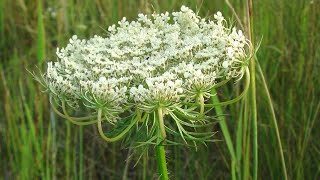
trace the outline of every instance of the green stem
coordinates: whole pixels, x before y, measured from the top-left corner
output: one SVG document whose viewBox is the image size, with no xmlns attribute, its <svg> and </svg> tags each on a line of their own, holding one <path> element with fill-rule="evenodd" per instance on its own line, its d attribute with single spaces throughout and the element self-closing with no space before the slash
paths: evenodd
<svg viewBox="0 0 320 180">
<path fill-rule="evenodd" d="M 56 108 L 52 103 L 51 106 L 55 113 L 64 118 L 68 120 L 74 124 L 79 125 L 87 125 L 94 124 L 98 121 L 97 120 L 83 121 L 79 122 L 78 119 L 84 120 L 84 118 L 88 118 L 89 117 L 84 117 L 78 118 L 70 117 L 66 111 L 64 104 L 64 102 L 62 102 L 63 106 L 62 107 L 65 114 L 62 113 L 57 109 Z"/>
<path fill-rule="evenodd" d="M 147 163 L 148 160 L 147 153 L 146 151 L 143 155 L 143 173 L 142 178 L 143 180 L 147 180 L 147 168 L 148 164 L 147 166 L 148 161 Z"/>
<path fill-rule="evenodd" d="M 167 180 L 169 179 L 168 176 L 166 161 L 165 156 L 165 152 L 164 145 L 162 143 L 158 145 L 157 144 L 156 149 L 157 160 L 159 175 L 161 180 Z"/>
<path fill-rule="evenodd" d="M 101 119 L 102 113 L 102 109 L 99 109 L 98 112 L 98 130 L 100 135 L 105 141 L 110 142 L 114 142 L 119 140 L 132 128 L 139 119 L 138 117 L 134 118 L 131 122 L 120 134 L 116 136 L 111 138 L 106 136 L 103 131 L 102 126 L 102 117 Z"/>
<path fill-rule="evenodd" d="M 84 166 L 83 168 L 84 164 L 83 166 L 84 156 L 83 141 L 83 128 L 84 127 L 80 126 L 79 131 L 79 147 L 80 151 L 79 155 L 80 153 L 79 160 L 79 180 L 83 180 L 83 170 Z"/>
<path fill-rule="evenodd" d="M 253 136 L 253 180 L 257 180 L 258 176 L 258 141 L 257 120 L 257 112 L 256 97 L 256 93 L 255 66 L 255 61 L 253 56 L 250 60 L 250 64 L 249 67 L 251 75 L 251 82 L 249 90 L 249 97 L 251 113 L 252 124 Z M 247 22 L 248 28 L 248 34 L 249 38 L 248 38 L 252 43 L 252 49 L 254 49 L 254 39 L 252 38 L 254 34 L 253 31 L 253 4 L 252 0 L 248 0 L 247 3 L 247 14 L 248 24 Z"/>
<path fill-rule="evenodd" d="M 43 6 L 42 0 L 38 0 L 37 15 L 38 15 L 37 24 L 37 58 L 39 66 L 44 60 L 45 58 L 45 31 L 44 22 L 42 6 Z"/>
<path fill-rule="evenodd" d="M 249 167 L 250 153 L 250 144 L 251 128 L 249 128 L 250 123 L 249 114 L 250 113 L 249 108 L 249 101 L 247 100 L 245 100 L 244 114 L 243 119 L 243 157 L 243 171 L 242 175 L 243 177 L 242 179 L 244 180 L 249 179 L 250 165 Z"/>
<path fill-rule="evenodd" d="M 61 101 L 63 102 L 61 103 L 63 112 L 65 115 L 66 116 L 69 118 L 73 119 L 75 121 L 83 121 L 92 119 L 96 117 L 95 115 L 88 116 L 84 117 L 71 117 L 66 110 L 66 106 L 65 101 Z"/>
<path fill-rule="evenodd" d="M 244 134 L 243 136 L 244 128 L 243 116 L 244 108 L 244 100 L 241 101 L 240 109 L 240 113 L 239 118 L 237 123 L 236 138 L 236 154 L 237 162 L 236 166 L 237 174 L 239 176 L 237 176 L 239 180 L 242 178 L 242 173 L 240 169 L 241 166 L 240 165 L 242 160 L 243 152 L 243 140 Z"/>
<path fill-rule="evenodd" d="M 200 93 L 198 97 L 198 99 L 200 106 L 200 117 L 203 117 L 204 115 L 204 98 L 202 93 Z"/>
<path fill-rule="evenodd" d="M 51 124 L 52 138 L 52 157 L 51 155 L 52 163 L 52 179 L 55 180 L 57 179 L 56 175 L 57 161 L 57 143 L 56 139 L 57 135 L 56 120 L 56 117 L 51 107 L 50 109 L 50 120 Z"/>
<path fill-rule="evenodd" d="M 213 89 L 217 89 L 217 88 L 222 86 L 230 81 L 230 79 L 225 79 L 227 80 L 224 80 L 216 84 L 211 88 Z"/>
<path fill-rule="evenodd" d="M 128 151 L 128 155 L 127 156 L 125 165 L 123 173 L 122 180 L 128 180 L 128 171 L 131 160 L 131 156 L 132 148 L 131 146 Z"/>
<path fill-rule="evenodd" d="M 160 144 L 156 145 L 156 155 L 158 167 L 159 175 L 161 180 L 168 180 L 168 174 L 166 162 L 165 151 L 165 141 L 166 135 L 164 123 L 163 114 L 163 110 L 160 106 L 160 108 L 158 108 L 158 119 L 160 128 L 160 132 L 161 140 L 162 140 Z"/>
<path fill-rule="evenodd" d="M 66 175 L 66 179 L 71 179 L 71 175 L 70 177 L 71 171 L 71 157 L 72 159 L 71 154 L 71 130 L 70 123 L 69 121 L 65 121 L 66 123 L 66 131 L 65 148 L 65 165 Z"/>
<path fill-rule="evenodd" d="M 80 125 L 87 125 L 94 124 L 98 121 L 96 120 L 94 120 L 78 122 L 79 121 L 75 120 L 69 116 L 65 108 L 65 104 L 63 100 L 62 103 L 62 107 L 63 111 L 65 114 L 65 118 L 67 119 L 74 124 L 82 126 Z M 55 110 L 54 106 L 52 106 L 54 110 L 57 114 L 56 108 Z"/>
<path fill-rule="evenodd" d="M 158 108 L 158 117 L 160 130 L 162 139 L 164 140 L 166 137 L 166 133 L 164 123 L 163 114 L 163 110 L 162 108 Z"/>
<path fill-rule="evenodd" d="M 221 106 L 218 106 L 214 108 L 218 117 L 220 127 L 226 142 L 231 158 L 231 170 L 232 180 L 235 180 L 236 178 L 236 161 L 237 161 L 233 145 L 232 141 L 228 128 Z M 212 101 L 212 103 L 220 103 L 220 101 L 217 95 L 211 97 Z M 212 94 L 216 94 L 216 90 L 212 88 L 211 93 Z"/>
<path fill-rule="evenodd" d="M 274 109 L 272 103 L 271 95 L 270 95 L 267 84 L 265 79 L 260 65 L 258 61 L 257 62 L 258 68 L 263 85 L 267 95 L 269 107 L 272 115 L 272 118 L 275 129 L 276 134 L 277 138 L 279 151 L 280 153 L 282 166 L 283 170 L 284 178 L 286 180 L 288 180 L 287 172 L 286 167 L 283 150 L 281 141 L 279 129 L 277 123 L 277 121 Z"/>
</svg>

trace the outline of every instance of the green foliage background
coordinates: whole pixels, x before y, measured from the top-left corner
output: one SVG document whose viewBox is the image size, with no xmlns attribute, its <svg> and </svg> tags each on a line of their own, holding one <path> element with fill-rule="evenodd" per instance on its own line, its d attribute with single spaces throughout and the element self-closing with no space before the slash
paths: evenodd
<svg viewBox="0 0 320 180">
<path fill-rule="evenodd" d="M 178 10 L 182 4 L 199 11 L 199 15 L 209 17 L 219 10 L 226 17 L 230 17 L 230 21 L 237 25 L 236 18 L 227 2 L 229 2 L 245 26 L 246 0 L 185 0 L 181 1 L 175 0 L 54 0 L 0 0 L 0 179 L 144 179 L 157 179 L 155 160 L 151 154 L 146 161 L 137 161 L 137 157 L 131 156 L 131 150 L 123 149 L 121 143 L 110 144 L 103 141 L 99 136 L 95 126 L 83 127 L 75 126 L 55 115 L 50 108 L 48 98 L 26 70 L 34 70 L 37 65 L 43 70 L 47 61 L 56 59 L 55 55 L 56 47 L 65 46 L 72 35 L 76 34 L 81 38 L 89 38 L 96 34 L 103 35 L 108 26 L 119 21 L 123 16 L 132 21 L 140 12 L 147 13 Z M 320 179 L 320 133 L 318 129 L 320 125 L 320 14 L 320 0 L 260 0 L 253 3 L 254 42 L 262 41 L 257 57 L 267 82 L 271 94 L 280 132 L 289 179 Z M 230 157 L 225 141 L 217 141 L 195 149 L 183 147 L 169 147 L 167 156 L 170 175 L 173 179 L 230 179 Z M 257 74 L 258 139 L 259 153 L 259 179 L 283 179 L 281 163 L 272 116 L 268 108 L 267 97 L 261 77 Z M 236 126 L 241 102 L 223 109 L 232 138 L 236 139 Z M 225 88 L 218 92 L 220 98 L 226 100 L 231 93 L 239 93 L 240 89 Z M 214 128 L 218 131 L 215 139 L 224 139 L 217 124 Z"/>
</svg>

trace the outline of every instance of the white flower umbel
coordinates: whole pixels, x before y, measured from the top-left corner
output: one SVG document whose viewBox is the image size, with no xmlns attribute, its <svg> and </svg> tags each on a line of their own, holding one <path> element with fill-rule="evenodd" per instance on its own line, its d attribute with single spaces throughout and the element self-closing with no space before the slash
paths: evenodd
<svg viewBox="0 0 320 180">
<path fill-rule="evenodd" d="M 160 76 L 154 77 L 150 77 L 146 78 L 145 82 L 145 86 L 141 84 L 137 87 L 132 87 L 130 90 L 130 95 L 138 107 L 143 107 L 148 110 L 154 110 L 154 108 L 161 106 L 165 106 L 167 107 L 174 104 L 178 103 L 183 93 L 183 81 L 178 78 L 176 74 L 166 72 Z"/>
<path fill-rule="evenodd" d="M 147 15 L 139 14 L 135 21 L 127 21 L 125 17 L 115 25 L 108 27 L 108 34 L 104 37 L 96 35 L 90 39 L 80 39 L 74 34 L 66 47 L 57 49 L 58 62 L 49 62 L 47 70 L 44 76 L 44 83 L 56 103 L 60 103 L 63 113 L 54 107 L 55 111 L 61 116 L 76 124 L 85 125 L 97 123 L 100 135 L 108 142 L 117 141 L 136 124 L 146 126 L 147 132 L 146 142 L 161 143 L 166 137 L 166 132 L 183 137 L 184 141 L 188 140 L 201 142 L 210 141 L 212 133 L 201 133 L 188 131 L 197 128 L 201 128 L 208 125 L 205 108 L 213 107 L 217 104 L 206 104 L 206 98 L 212 97 L 211 90 L 222 85 L 230 80 L 237 81 L 241 79 L 246 69 L 246 62 L 250 55 L 250 42 L 246 39 L 241 30 L 228 26 L 226 21 L 220 12 L 215 13 L 212 20 L 201 18 L 188 7 L 182 6 L 180 11 L 176 12 Z M 104 134 L 102 123 L 105 120 L 116 125 L 124 127 L 123 131 L 111 139 Z M 92 114 L 87 117 L 71 117 L 68 113 L 67 107 L 84 110 Z M 218 104 L 223 105 L 235 102 L 244 95 L 249 83 L 249 79 L 246 75 L 245 91 L 234 99 Z M 164 116 L 170 116 L 172 121 L 176 126 L 165 123 Z"/>
<path fill-rule="evenodd" d="M 168 179 L 165 157 L 165 144 L 178 144 L 167 139 L 167 133 L 173 136 L 179 136 L 185 143 L 189 141 L 202 143 L 212 141 L 213 132 L 207 132 L 207 126 L 212 126 L 211 119 L 207 114 L 211 109 L 220 106 L 231 104 L 239 100 L 245 95 L 250 83 L 250 77 L 247 64 L 251 51 L 250 42 L 246 39 L 241 30 L 228 26 L 226 21 L 220 12 L 215 13 L 212 20 L 201 18 L 188 7 L 182 6 L 180 12 L 165 13 L 148 15 L 140 14 L 135 21 L 127 21 L 125 17 L 115 25 L 108 27 L 108 34 L 104 37 L 95 35 L 92 39 L 80 39 L 74 34 L 65 48 L 57 48 L 57 62 L 49 62 L 46 74 L 34 78 L 46 87 L 51 96 L 52 109 L 62 117 L 77 125 L 97 124 L 98 131 L 102 138 L 108 142 L 118 141 L 131 130 L 127 144 L 139 143 L 137 147 L 144 145 L 155 144 L 160 176 L 164 179 Z M 239 96 L 227 101 L 208 104 L 205 99 L 214 96 L 213 90 L 231 80 L 238 81 L 246 74 L 244 90 Z M 79 117 L 70 116 L 68 106 L 75 110 L 81 110 L 80 115 L 88 112 L 89 116 Z M 114 125 L 105 133 L 104 121 Z M 171 121 L 166 121 L 168 116 Z"/>
<path fill-rule="evenodd" d="M 208 61 L 206 61 L 206 63 L 195 64 L 192 62 L 188 64 L 185 63 L 187 62 L 183 62 L 172 68 L 171 71 L 177 74 L 184 82 L 183 87 L 184 91 L 187 96 L 192 98 L 196 97 L 199 93 L 208 93 L 216 83 L 215 84 L 217 77 L 216 71 L 217 67 L 216 64 L 212 63 L 212 64 Z"/>
<path fill-rule="evenodd" d="M 123 105 L 127 103 L 127 86 L 120 84 L 124 84 L 128 82 L 129 78 L 118 78 L 120 79 L 112 78 L 106 79 L 106 77 L 101 77 L 96 81 L 81 81 L 80 83 L 82 88 L 83 94 L 87 99 L 87 101 L 91 103 L 91 106 L 95 107 L 96 106 L 107 106 L 110 108 L 114 107 L 115 108 L 119 108 Z"/>
<path fill-rule="evenodd" d="M 81 40 L 75 35 L 69 40 L 69 44 L 65 48 L 57 49 L 58 62 L 49 62 L 46 76 L 50 91 L 59 98 L 65 98 L 72 107 L 77 107 L 80 99 L 85 100 L 84 104 L 92 104 L 93 99 L 98 99 L 99 104 L 118 107 L 132 101 L 132 103 L 152 103 L 156 102 L 175 103 L 179 101 L 189 93 L 193 94 L 200 91 L 207 94 L 216 83 L 225 79 L 242 77 L 244 60 L 248 57 L 246 53 L 248 42 L 240 30 L 227 27 L 225 20 L 220 12 L 216 13 L 213 20 L 203 19 L 187 7 L 183 6 L 179 12 L 145 15 L 139 13 L 137 21 L 128 21 L 124 18 L 118 22 L 118 26 L 113 25 L 108 28 L 110 34 L 106 37 L 95 36 L 88 40 Z M 87 94 L 91 94 L 92 98 L 82 98 L 83 94 Z"/>
</svg>

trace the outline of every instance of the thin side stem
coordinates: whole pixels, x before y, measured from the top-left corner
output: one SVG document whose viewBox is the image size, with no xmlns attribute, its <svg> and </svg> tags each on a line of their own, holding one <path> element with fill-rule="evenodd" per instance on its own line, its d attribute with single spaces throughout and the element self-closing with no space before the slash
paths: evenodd
<svg viewBox="0 0 320 180">
<path fill-rule="evenodd" d="M 147 168 L 148 164 L 147 166 L 148 160 L 148 156 L 146 155 L 148 155 L 146 151 L 143 155 L 143 171 L 142 178 L 143 180 L 147 180 Z"/>
<path fill-rule="evenodd" d="M 64 151 L 65 157 L 65 167 L 66 173 L 65 171 L 66 177 L 66 179 L 71 179 L 71 160 L 72 162 L 71 157 L 72 159 L 71 154 L 71 130 L 70 123 L 69 121 L 65 121 L 66 125 L 66 131 L 65 135 L 66 133 L 65 144 L 65 153 Z"/>
<path fill-rule="evenodd" d="M 71 117 L 66 110 L 66 105 L 64 101 L 62 101 L 62 108 L 63 112 L 65 115 L 66 116 L 74 120 L 75 121 L 80 121 L 89 120 L 94 118 L 97 116 L 93 115 L 84 117 Z"/>
<path fill-rule="evenodd" d="M 130 147 L 128 151 L 128 155 L 127 156 L 125 165 L 123 173 L 122 180 L 128 180 L 128 173 L 129 165 L 131 161 L 131 157 L 132 147 Z"/>
<path fill-rule="evenodd" d="M 55 180 L 57 179 L 56 175 L 57 163 L 57 141 L 56 139 L 57 135 L 56 120 L 57 120 L 53 110 L 54 109 L 50 108 L 50 120 L 51 124 L 52 138 L 52 157 L 51 155 L 52 163 L 52 179 Z"/>
<path fill-rule="evenodd" d="M 65 113 L 64 117 L 74 124 L 79 125 L 88 125 L 93 124 L 97 122 L 97 120 L 83 121 L 79 122 L 76 120 L 75 120 L 69 116 L 65 108 L 65 104 L 63 100 L 62 103 L 62 108 L 64 113 Z M 58 113 L 54 107 L 55 106 L 52 106 L 55 112 Z"/>
<path fill-rule="evenodd" d="M 244 109 L 244 104 L 245 100 L 242 100 L 241 102 L 240 109 L 240 113 L 239 118 L 237 123 L 236 138 L 236 156 L 237 160 L 236 169 L 238 174 L 237 179 L 241 180 L 242 176 L 242 171 L 240 170 L 241 166 L 240 167 L 241 163 L 243 154 L 243 147 L 244 127 L 243 123 L 244 125 L 243 119 L 244 119 L 243 115 Z"/>
<path fill-rule="evenodd" d="M 241 179 L 245 180 L 249 179 L 250 166 L 249 162 L 250 158 L 250 141 L 251 133 L 250 122 L 251 122 L 249 118 L 250 114 L 249 107 L 249 102 L 248 97 L 245 101 L 244 109 L 243 122 L 243 165 L 242 169 L 243 171 L 242 176 L 243 178 Z"/>
<path fill-rule="evenodd" d="M 158 120 L 160 128 L 160 133 L 159 133 L 162 139 L 161 143 L 157 145 L 156 146 L 156 155 L 158 167 L 159 175 L 161 180 L 168 180 L 168 174 L 166 162 L 165 151 L 165 141 L 166 135 L 164 123 L 163 114 L 163 110 L 160 106 L 160 108 L 158 108 Z"/>
<path fill-rule="evenodd" d="M 237 21 L 240 26 L 241 29 L 244 29 L 244 27 L 241 20 L 240 19 L 234 8 L 230 2 L 228 1 L 230 0 L 225 0 L 226 3 L 231 10 Z"/>
<path fill-rule="evenodd" d="M 83 140 L 83 128 L 84 127 L 80 126 L 79 131 L 79 147 L 80 151 L 79 162 L 79 180 L 83 180 L 84 166 L 84 149 L 83 145 L 84 147 Z"/>
<path fill-rule="evenodd" d="M 68 114 L 64 114 L 62 113 L 57 109 L 56 108 L 52 103 L 51 106 L 55 113 L 59 115 L 59 116 L 64 118 L 68 120 L 74 124 L 79 125 L 88 125 L 93 124 L 97 122 L 97 120 L 81 121 L 80 122 L 75 119 L 74 118 L 69 116 Z M 66 112 L 65 108 L 63 108 L 64 110 L 62 111 Z M 86 116 L 85 118 L 87 118 Z"/>
<path fill-rule="evenodd" d="M 218 89 L 216 88 L 220 87 L 225 84 L 229 82 L 230 80 L 231 79 L 228 79 L 224 80 L 216 84 L 211 88 L 214 89 Z"/>
<path fill-rule="evenodd" d="M 272 115 L 272 120 L 274 125 L 277 138 L 279 151 L 280 152 L 281 160 L 283 171 L 284 179 L 287 180 L 288 178 L 287 173 L 285 160 L 282 145 L 279 130 L 277 123 L 277 121 L 274 109 L 272 103 L 272 101 L 270 93 L 268 89 L 268 87 L 265 79 L 260 65 L 258 61 L 257 62 L 258 68 L 263 84 L 265 90 L 267 95 L 269 107 Z"/>
<path fill-rule="evenodd" d="M 106 136 L 103 131 L 102 126 L 102 117 L 101 119 L 102 113 L 102 109 L 99 109 L 98 112 L 98 130 L 100 135 L 105 141 L 110 142 L 114 142 L 120 140 L 134 125 L 139 119 L 140 118 L 134 118 L 132 121 L 120 134 L 116 136 L 111 138 Z"/>
</svg>

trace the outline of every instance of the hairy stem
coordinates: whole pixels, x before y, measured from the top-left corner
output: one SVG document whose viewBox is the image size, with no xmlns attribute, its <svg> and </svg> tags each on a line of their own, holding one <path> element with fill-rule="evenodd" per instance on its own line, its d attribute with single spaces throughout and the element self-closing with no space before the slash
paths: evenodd
<svg viewBox="0 0 320 180">
<path fill-rule="evenodd" d="M 162 139 L 164 140 L 166 137 L 166 133 L 164 124 L 163 115 L 163 110 L 162 108 L 158 108 L 158 118 L 160 130 Z"/>
<path fill-rule="evenodd" d="M 161 180 L 168 180 L 168 174 L 166 162 L 165 151 L 165 141 L 166 135 L 164 123 L 163 116 L 163 110 L 160 106 L 160 108 L 158 108 L 158 118 L 160 129 L 161 142 L 157 145 L 156 146 L 156 155 L 158 167 L 159 175 Z"/>
<path fill-rule="evenodd" d="M 204 115 L 204 98 L 202 93 L 200 93 L 198 97 L 198 99 L 200 106 L 200 117 L 203 117 Z"/>
<path fill-rule="evenodd" d="M 162 143 L 158 145 L 157 144 L 156 149 L 157 160 L 159 175 L 161 180 L 167 180 L 169 179 L 168 176 L 166 161 L 165 153 L 165 149 L 163 143 Z"/>
</svg>

